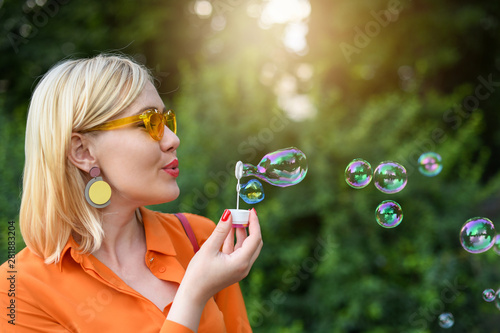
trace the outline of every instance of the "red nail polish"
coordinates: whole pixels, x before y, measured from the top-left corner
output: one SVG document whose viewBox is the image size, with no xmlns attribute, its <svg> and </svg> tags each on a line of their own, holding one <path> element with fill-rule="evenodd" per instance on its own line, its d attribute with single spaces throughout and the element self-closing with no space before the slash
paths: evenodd
<svg viewBox="0 0 500 333">
<path fill-rule="evenodd" d="M 254 207 L 253 206 L 252 210 L 255 214 L 257 217 L 257 213 Z"/>
<path fill-rule="evenodd" d="M 226 209 L 223 214 L 221 219 L 223 222 L 227 221 L 231 213 L 228 209 Z"/>
</svg>

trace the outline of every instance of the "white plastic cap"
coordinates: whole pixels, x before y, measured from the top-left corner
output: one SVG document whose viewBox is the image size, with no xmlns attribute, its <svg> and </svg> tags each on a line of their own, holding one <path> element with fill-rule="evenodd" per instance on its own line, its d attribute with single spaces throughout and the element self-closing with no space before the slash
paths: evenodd
<svg viewBox="0 0 500 333">
<path fill-rule="evenodd" d="M 249 218 L 250 212 L 249 210 L 237 209 L 230 209 L 232 220 L 233 227 L 247 227 L 248 225 Z"/>
</svg>

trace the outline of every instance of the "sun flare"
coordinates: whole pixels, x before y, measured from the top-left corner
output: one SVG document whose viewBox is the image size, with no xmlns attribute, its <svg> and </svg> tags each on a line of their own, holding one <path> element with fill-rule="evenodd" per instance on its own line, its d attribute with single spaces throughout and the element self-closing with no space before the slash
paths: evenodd
<svg viewBox="0 0 500 333">
<path fill-rule="evenodd" d="M 269 0 L 265 5 L 262 12 L 261 18 L 262 22 L 266 25 L 270 25 L 275 23 L 282 24 L 292 22 L 297 22 L 302 20 L 306 18 L 310 15 L 311 9 L 310 3 L 306 0 Z"/>
</svg>

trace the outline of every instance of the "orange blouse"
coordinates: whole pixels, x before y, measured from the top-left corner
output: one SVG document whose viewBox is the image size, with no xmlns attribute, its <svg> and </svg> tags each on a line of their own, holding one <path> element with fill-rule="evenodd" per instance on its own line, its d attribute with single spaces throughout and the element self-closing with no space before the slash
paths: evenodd
<svg viewBox="0 0 500 333">
<path fill-rule="evenodd" d="M 82 254 L 77 251 L 78 245 L 71 236 L 61 254 L 61 260 L 55 264 L 45 264 L 43 260 L 26 248 L 16 254 L 14 272 L 6 261 L 0 268 L 0 332 L 131 332 L 191 333 L 190 329 L 166 319 L 171 303 L 162 310 L 146 298 L 126 284 L 106 266 L 90 254 Z M 146 237 L 147 249 L 145 260 L 152 273 L 158 278 L 180 284 L 190 260 L 194 254 L 194 250 L 179 220 L 173 215 L 156 212 L 141 207 Z M 208 301 L 202 314 L 198 331 L 202 333 L 235 332 L 251 332 L 243 299 L 238 283 L 221 291 Z M 211 234 L 215 225 L 211 220 L 192 214 L 185 214 L 194 230 L 198 242 L 201 246 Z"/>
</svg>

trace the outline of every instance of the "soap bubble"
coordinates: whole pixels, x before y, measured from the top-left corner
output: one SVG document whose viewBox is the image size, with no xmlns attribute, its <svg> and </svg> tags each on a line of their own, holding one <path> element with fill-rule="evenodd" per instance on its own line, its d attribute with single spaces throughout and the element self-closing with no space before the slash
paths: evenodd
<svg viewBox="0 0 500 333">
<path fill-rule="evenodd" d="M 487 218 L 476 217 L 468 220 L 466 222 L 463 226 L 460 232 L 460 240 L 463 248 L 467 251 L 471 253 L 479 253 L 484 252 L 491 248 L 494 244 L 495 240 L 495 229 L 493 223 Z"/>
<path fill-rule="evenodd" d="M 240 186 L 240 191 L 239 195 L 246 203 L 251 204 L 255 204 L 261 202 L 264 198 L 264 190 L 262 185 L 259 181 L 255 179 L 251 179 L 250 181 Z"/>
<path fill-rule="evenodd" d="M 407 182 L 407 176 L 406 169 L 401 165 L 395 162 L 389 161 L 385 161 L 380 163 L 377 167 L 374 172 L 374 183 L 377 189 L 378 189 L 382 192 L 389 194 L 396 193 L 402 190 L 406 186 Z"/>
<path fill-rule="evenodd" d="M 284 187 L 291 186 L 297 184 L 305 178 L 308 168 L 305 153 L 294 147 L 278 150 L 267 154 L 263 157 L 257 166 L 246 163 L 243 164 L 243 177 L 254 176 L 275 186 Z"/>
<path fill-rule="evenodd" d="M 348 185 L 354 188 L 359 189 L 366 187 L 370 183 L 372 179 L 372 169 L 370 163 L 360 158 L 358 158 L 351 161 L 347 166 L 345 170 L 345 179 Z"/>
<path fill-rule="evenodd" d="M 454 324 L 454 318 L 452 314 L 450 313 L 443 313 L 439 315 L 439 326 L 443 328 L 449 328 L 453 326 Z"/>
<path fill-rule="evenodd" d="M 393 228 L 399 225 L 403 219 L 403 214 L 401 206 L 397 202 L 390 200 L 386 200 L 379 204 L 375 212 L 377 223 L 381 226 L 385 228 Z"/>
<path fill-rule="evenodd" d="M 500 234 L 497 234 L 495 237 L 495 239 L 493 247 L 494 251 L 499 255 L 500 255 Z"/>
<path fill-rule="evenodd" d="M 496 293 L 495 290 L 491 289 L 485 289 L 483 292 L 483 298 L 486 302 L 490 302 L 494 301 L 496 297 Z"/>
<path fill-rule="evenodd" d="M 426 176 L 431 177 L 438 175 L 441 171 L 443 167 L 441 161 L 441 157 L 439 154 L 432 152 L 428 152 L 421 155 L 418 160 L 419 168 L 420 173 Z"/>
<path fill-rule="evenodd" d="M 500 310 L 500 289 L 496 291 L 495 306 L 498 307 L 496 308 Z"/>
</svg>

